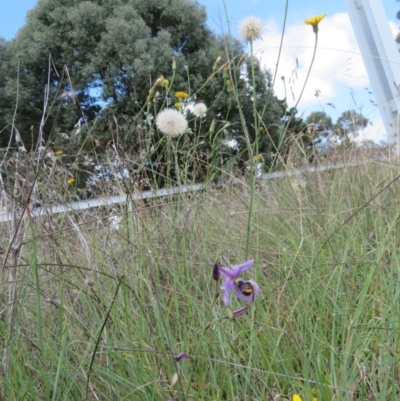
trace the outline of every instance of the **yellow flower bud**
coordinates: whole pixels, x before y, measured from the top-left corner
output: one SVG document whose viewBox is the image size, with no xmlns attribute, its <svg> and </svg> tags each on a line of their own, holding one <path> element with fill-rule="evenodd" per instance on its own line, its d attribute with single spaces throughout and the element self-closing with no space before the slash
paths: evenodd
<svg viewBox="0 0 400 401">
<path fill-rule="evenodd" d="M 219 63 L 220 63 L 221 59 L 221 57 L 218 57 L 215 62 L 213 66 L 213 70 L 212 70 L 214 74 L 217 71 Z"/>
<path fill-rule="evenodd" d="M 235 341 L 234 340 L 230 340 L 229 343 L 230 348 L 231 348 L 234 353 L 239 354 L 239 351 Z"/>
<path fill-rule="evenodd" d="M 225 63 L 222 70 L 223 72 L 223 79 L 226 80 L 229 78 L 228 73 L 228 69 L 226 64 Z"/>
<path fill-rule="evenodd" d="M 227 307 L 226 310 L 226 314 L 228 318 L 228 319 L 233 320 L 233 318 L 234 318 L 232 309 L 229 307 Z"/>
<path fill-rule="evenodd" d="M 216 120 L 214 119 L 213 119 L 210 126 L 209 131 L 210 134 L 212 135 L 215 131 Z"/>
<path fill-rule="evenodd" d="M 227 87 L 227 91 L 228 93 L 232 93 L 233 92 L 232 83 L 229 79 L 226 81 Z"/>
<path fill-rule="evenodd" d="M 163 87 L 167 88 L 169 85 L 169 80 L 164 78 L 161 74 L 162 83 L 161 81 L 160 86 Z"/>
</svg>

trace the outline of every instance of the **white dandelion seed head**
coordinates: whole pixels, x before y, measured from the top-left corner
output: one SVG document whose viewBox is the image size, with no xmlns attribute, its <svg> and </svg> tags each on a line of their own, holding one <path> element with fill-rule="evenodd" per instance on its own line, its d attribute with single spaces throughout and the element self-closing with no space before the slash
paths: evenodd
<svg viewBox="0 0 400 401">
<path fill-rule="evenodd" d="M 120 224 L 122 220 L 123 219 L 119 216 L 112 213 L 109 218 L 108 218 L 111 231 L 115 233 L 116 232 L 119 230 Z"/>
<path fill-rule="evenodd" d="M 163 133 L 172 137 L 176 137 L 182 134 L 186 131 L 188 127 L 188 123 L 186 119 L 183 114 L 178 111 L 174 109 L 166 108 L 157 115 L 156 120 L 156 125 L 159 130 Z"/>
<path fill-rule="evenodd" d="M 50 160 L 54 162 L 56 159 L 56 155 L 55 157 L 54 153 L 50 152 L 47 152 L 45 156 L 45 157 L 50 159 Z"/>
<path fill-rule="evenodd" d="M 253 41 L 254 40 L 260 38 L 263 30 L 264 25 L 260 18 L 254 16 L 250 16 L 242 20 L 239 26 L 239 32 L 242 38 L 247 42 Z"/>
<path fill-rule="evenodd" d="M 200 117 L 204 115 L 207 111 L 207 107 L 204 103 L 200 102 L 198 103 L 196 103 L 193 108 L 193 113 L 198 117 Z"/>
</svg>

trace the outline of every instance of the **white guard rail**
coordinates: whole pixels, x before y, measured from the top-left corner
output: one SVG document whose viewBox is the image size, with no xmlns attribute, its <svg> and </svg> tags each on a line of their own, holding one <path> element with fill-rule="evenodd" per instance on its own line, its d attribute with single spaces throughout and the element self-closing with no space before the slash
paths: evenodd
<svg viewBox="0 0 400 401">
<path fill-rule="evenodd" d="M 101 197 L 94 199 L 83 200 L 62 205 L 45 206 L 33 209 L 31 212 L 32 217 L 70 212 L 104 206 L 110 206 L 114 204 L 122 204 L 128 201 L 133 201 L 161 197 L 198 191 L 202 189 L 207 188 L 210 184 L 199 183 L 198 184 L 186 185 L 164 189 L 144 191 L 138 194 L 134 193 L 127 195 L 118 195 L 106 197 Z M 264 174 L 258 180 L 267 180 L 285 177 L 286 176 L 294 176 L 306 173 L 320 172 L 330 170 L 339 169 L 347 167 L 352 167 L 371 162 L 369 159 L 368 161 L 344 163 L 332 165 L 328 165 L 294 170 L 290 172 L 282 171 Z M 11 221 L 12 216 L 10 212 L 0 215 L 0 223 Z M 238 178 L 234 178 L 229 185 L 247 184 Z M 216 183 L 213 187 L 221 187 L 224 183 Z"/>
</svg>

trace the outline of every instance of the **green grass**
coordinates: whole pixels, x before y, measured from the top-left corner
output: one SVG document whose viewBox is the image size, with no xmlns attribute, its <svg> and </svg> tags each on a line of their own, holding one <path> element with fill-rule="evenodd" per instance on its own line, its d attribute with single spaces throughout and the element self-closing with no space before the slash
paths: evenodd
<svg viewBox="0 0 400 401">
<path fill-rule="evenodd" d="M 211 279 L 212 265 L 218 260 L 224 265 L 243 262 L 246 245 L 248 199 L 239 186 L 156 200 L 146 204 L 134 203 L 130 211 L 121 208 L 122 224 L 117 233 L 110 229 L 102 210 L 79 215 L 62 215 L 31 220 L 25 217 L 18 243 L 23 243 L 19 257 L 9 256 L 1 277 L 1 307 L 0 333 L 3 350 L 0 383 L 1 398 L 9 400 L 167 400 L 172 397 L 189 400 L 288 400 L 296 392 L 305 400 L 397 400 L 400 396 L 399 374 L 400 326 L 398 248 L 400 186 L 397 181 L 385 188 L 397 175 L 396 166 L 371 164 L 332 172 L 303 175 L 301 179 L 287 178 L 263 183 L 268 187 L 255 193 L 250 239 L 249 256 L 255 258 L 255 265 L 245 276 L 259 282 L 261 294 L 245 314 L 232 320 L 227 318 L 218 283 Z M 172 356 L 184 351 L 192 358 L 176 363 Z M 3 225 L 3 246 L 8 247 L 8 228 Z M 10 289 L 16 290 L 15 302 L 9 304 Z M 179 381 L 171 387 L 171 380 L 178 369 Z M 233 309 L 244 306 L 239 300 L 233 300 Z"/>
</svg>

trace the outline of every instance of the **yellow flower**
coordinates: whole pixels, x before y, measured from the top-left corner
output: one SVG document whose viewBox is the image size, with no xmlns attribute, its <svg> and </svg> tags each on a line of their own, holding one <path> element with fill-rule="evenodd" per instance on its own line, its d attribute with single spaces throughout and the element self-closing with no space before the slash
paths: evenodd
<svg viewBox="0 0 400 401">
<path fill-rule="evenodd" d="M 53 153 L 57 156 L 60 156 L 64 153 L 60 150 L 57 150 L 57 151 Z"/>
<path fill-rule="evenodd" d="M 185 99 L 189 96 L 188 95 L 187 93 L 182 91 L 179 91 L 175 93 L 175 97 L 179 99 Z"/>
<path fill-rule="evenodd" d="M 294 394 L 292 397 L 292 401 L 303 401 L 301 397 L 297 394 Z M 312 401 L 317 401 L 317 398 L 313 398 Z"/>
<path fill-rule="evenodd" d="M 75 179 L 73 178 L 69 178 L 67 181 L 68 185 L 72 185 L 75 181 Z"/>
<path fill-rule="evenodd" d="M 182 103 L 181 102 L 177 102 L 174 104 L 177 109 L 180 109 L 182 105 Z"/>
<path fill-rule="evenodd" d="M 263 159 L 263 158 L 262 154 L 261 154 L 254 156 L 253 159 L 254 162 L 262 161 Z"/>
<path fill-rule="evenodd" d="M 318 25 L 321 20 L 325 17 L 325 14 L 322 14 L 318 16 L 314 16 L 304 21 L 303 23 L 307 25 L 311 25 L 313 28 L 314 33 L 317 33 L 318 31 Z"/>
</svg>

